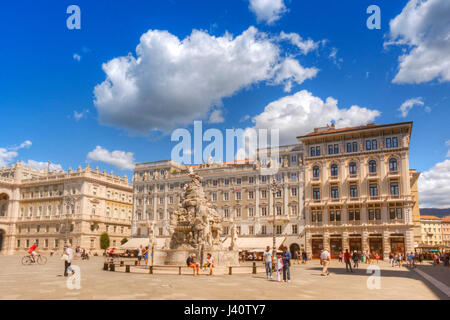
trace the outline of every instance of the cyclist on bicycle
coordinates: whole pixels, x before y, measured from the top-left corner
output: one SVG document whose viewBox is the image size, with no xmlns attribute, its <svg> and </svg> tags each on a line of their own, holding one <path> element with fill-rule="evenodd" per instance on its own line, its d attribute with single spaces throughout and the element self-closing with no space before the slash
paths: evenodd
<svg viewBox="0 0 450 320">
<path fill-rule="evenodd" d="M 38 243 L 37 241 L 29 248 L 28 253 L 28 255 L 29 253 L 32 261 L 33 262 L 35 262 L 35 258 L 33 258 L 37 255 L 38 251 Z"/>
</svg>

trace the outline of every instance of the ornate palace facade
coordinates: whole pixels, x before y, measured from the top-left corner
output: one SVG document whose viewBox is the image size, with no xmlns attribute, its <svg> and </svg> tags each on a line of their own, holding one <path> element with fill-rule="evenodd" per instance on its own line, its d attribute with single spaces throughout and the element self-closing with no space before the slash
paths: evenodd
<svg viewBox="0 0 450 320">
<path fill-rule="evenodd" d="M 92 169 L 88 166 L 83 169 L 51 172 L 37 170 L 24 166 L 20 161 L 8 167 L 0 168 L 0 248 L 2 254 L 22 253 L 37 240 L 42 252 L 61 249 L 66 240 L 76 246 L 100 252 L 99 235 L 103 232 L 108 232 L 111 242 L 111 246 L 120 245 L 120 240 L 131 235 L 132 187 L 128 182 L 127 177 L 122 177 Z"/>
<path fill-rule="evenodd" d="M 392 251 L 406 250 L 414 251 L 414 234 L 420 235 L 417 184 L 418 172 L 409 169 L 409 147 L 412 125 L 412 121 L 385 125 L 370 124 L 365 126 L 337 129 L 333 125 L 323 128 L 318 128 L 306 135 L 298 137 L 305 150 L 305 177 L 306 251 L 313 256 L 318 256 L 322 248 L 328 248 L 333 256 L 346 249 L 376 252 L 385 257 Z"/>
<path fill-rule="evenodd" d="M 303 230 L 304 223 L 303 210 L 303 175 L 302 166 L 303 156 L 301 144 L 279 147 L 279 170 L 274 177 L 282 184 L 274 199 L 268 185 L 272 176 L 266 175 L 261 175 L 259 165 L 248 161 L 228 163 L 215 163 L 196 165 L 192 166 L 194 172 L 203 178 L 202 183 L 208 199 L 212 205 L 223 218 L 226 223 L 221 233 L 224 237 L 230 234 L 231 227 L 234 223 L 240 238 L 271 238 L 274 230 L 277 236 L 286 238 L 285 244 L 296 250 L 300 249 L 304 245 Z M 149 237 L 149 230 L 157 238 L 163 239 L 169 237 L 169 232 L 168 228 L 171 214 L 178 208 L 185 184 L 190 181 L 187 172 L 188 167 L 170 160 L 136 164 L 134 179 L 134 209 L 132 231 L 133 237 Z M 275 227 L 273 227 L 273 215 L 275 211 Z"/>
</svg>

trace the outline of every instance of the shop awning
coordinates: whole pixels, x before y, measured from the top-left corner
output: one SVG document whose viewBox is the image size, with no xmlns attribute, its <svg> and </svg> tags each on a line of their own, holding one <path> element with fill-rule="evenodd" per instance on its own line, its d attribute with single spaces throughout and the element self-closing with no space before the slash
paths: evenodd
<svg viewBox="0 0 450 320">
<path fill-rule="evenodd" d="M 138 249 L 140 246 L 141 245 L 144 247 L 148 246 L 149 242 L 149 239 L 147 238 L 131 238 L 124 244 L 117 248 L 122 249 L 127 249 L 131 250 Z"/>
</svg>

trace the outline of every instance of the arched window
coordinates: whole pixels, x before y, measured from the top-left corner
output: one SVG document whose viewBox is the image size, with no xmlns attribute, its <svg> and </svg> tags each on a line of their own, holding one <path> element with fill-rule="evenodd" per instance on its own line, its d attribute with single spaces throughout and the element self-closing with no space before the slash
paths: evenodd
<svg viewBox="0 0 450 320">
<path fill-rule="evenodd" d="M 369 172 L 371 173 L 375 173 L 377 172 L 377 168 L 376 161 L 374 160 L 370 160 L 368 164 L 369 164 Z"/>
<path fill-rule="evenodd" d="M 397 171 L 398 169 L 398 164 L 396 159 L 395 158 L 391 158 L 389 161 L 389 170 L 392 171 Z"/>
<path fill-rule="evenodd" d="M 337 164 L 332 164 L 331 167 L 331 176 L 338 176 L 338 168 Z"/>
<path fill-rule="evenodd" d="M 357 167 L 355 162 L 351 162 L 349 165 L 349 173 L 350 175 L 354 175 L 357 174 Z"/>
<path fill-rule="evenodd" d="M 314 178 L 318 178 L 320 175 L 320 170 L 319 166 L 314 166 L 313 169 L 313 176 Z"/>
</svg>

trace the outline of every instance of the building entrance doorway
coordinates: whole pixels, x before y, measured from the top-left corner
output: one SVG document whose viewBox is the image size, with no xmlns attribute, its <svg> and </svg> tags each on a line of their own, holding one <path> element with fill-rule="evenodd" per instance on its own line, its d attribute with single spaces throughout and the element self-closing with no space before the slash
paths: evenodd
<svg viewBox="0 0 450 320">
<path fill-rule="evenodd" d="M 391 245 L 391 251 L 393 254 L 400 253 L 404 254 L 405 253 L 405 249 L 404 238 L 402 237 L 394 237 L 390 239 Z"/>
<path fill-rule="evenodd" d="M 315 239 L 313 237 L 312 242 L 312 258 L 319 258 L 322 250 L 323 250 L 324 247 L 323 242 L 323 238 Z"/>
<path fill-rule="evenodd" d="M 361 237 L 356 237 L 352 238 L 349 238 L 349 251 L 352 252 L 357 251 L 362 252 L 362 241 Z"/>
<path fill-rule="evenodd" d="M 373 255 L 377 254 L 381 257 L 383 257 L 383 248 L 382 239 L 381 237 L 379 238 L 369 238 L 369 243 L 370 253 Z"/>
<path fill-rule="evenodd" d="M 298 244 L 296 243 L 294 243 L 290 245 L 289 250 L 292 256 L 292 258 L 296 257 L 299 252 L 300 252 L 300 248 Z"/>
<path fill-rule="evenodd" d="M 339 254 L 342 250 L 342 238 L 331 238 L 330 241 L 330 246 L 331 252 L 330 252 L 332 260 L 333 259 L 337 259 L 339 255 Z"/>
</svg>

